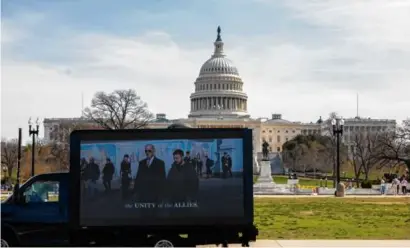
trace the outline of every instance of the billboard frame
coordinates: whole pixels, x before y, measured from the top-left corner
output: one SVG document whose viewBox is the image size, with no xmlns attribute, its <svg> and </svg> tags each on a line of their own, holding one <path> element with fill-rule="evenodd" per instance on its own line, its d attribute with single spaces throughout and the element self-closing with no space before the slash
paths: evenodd
<svg viewBox="0 0 410 248">
<path fill-rule="evenodd" d="M 79 162 L 81 158 L 81 143 L 95 141 L 130 141 L 155 140 L 190 139 L 242 139 L 243 149 L 243 198 L 244 216 L 240 218 L 231 219 L 222 223 L 218 228 L 225 228 L 230 226 L 240 228 L 243 226 L 248 226 L 253 225 L 253 198 L 252 139 L 252 129 L 243 128 L 215 128 L 199 129 L 193 128 L 191 129 L 137 129 L 115 130 L 75 130 L 70 135 L 70 168 L 69 175 L 70 179 L 69 202 L 69 224 L 71 228 L 80 228 L 80 222 L 80 171 Z M 135 225 L 111 226 L 117 228 L 141 228 L 153 230 L 164 229 L 182 229 L 194 230 L 198 229 L 209 228 L 209 225 L 197 226 L 199 225 L 178 225 L 154 226 L 138 225 L 137 218 Z M 94 226 L 98 229 L 102 226 Z M 217 223 L 212 224 L 217 226 Z"/>
</svg>

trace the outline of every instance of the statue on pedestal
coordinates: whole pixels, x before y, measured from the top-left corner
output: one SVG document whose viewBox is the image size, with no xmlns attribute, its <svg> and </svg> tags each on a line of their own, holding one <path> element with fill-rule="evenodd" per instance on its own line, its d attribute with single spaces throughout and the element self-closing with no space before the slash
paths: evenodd
<svg viewBox="0 0 410 248">
<path fill-rule="evenodd" d="M 269 145 L 266 141 L 265 139 L 262 144 L 262 152 L 263 156 L 262 160 L 267 161 L 269 161 L 269 156 L 268 158 L 269 152 Z"/>
</svg>

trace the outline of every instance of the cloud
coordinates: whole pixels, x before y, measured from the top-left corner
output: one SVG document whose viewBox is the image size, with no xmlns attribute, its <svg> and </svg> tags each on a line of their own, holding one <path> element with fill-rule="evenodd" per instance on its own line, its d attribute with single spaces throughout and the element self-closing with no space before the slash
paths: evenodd
<svg viewBox="0 0 410 248">
<path fill-rule="evenodd" d="M 291 0 L 285 2 L 285 5 L 294 10 L 294 16 L 317 25 L 335 29 L 342 33 L 346 41 L 351 41 L 361 43 L 372 46 L 379 49 L 391 48 L 396 49 L 405 49 L 409 52 L 410 30 L 406 26 L 410 19 L 410 3 L 404 0 L 388 1 L 379 0 L 371 1 L 299 1 Z"/>
<path fill-rule="evenodd" d="M 245 83 L 244 89 L 249 95 L 248 109 L 253 117 L 269 116 L 275 112 L 283 113 L 284 118 L 301 121 L 315 121 L 320 115 L 325 116 L 334 110 L 347 117 L 356 115 L 356 93 L 360 92 L 360 113 L 364 116 L 400 119 L 408 117 L 410 86 L 407 81 L 410 76 L 410 56 L 407 44 L 409 36 L 397 33 L 401 29 L 405 29 L 406 24 L 405 5 L 393 4 L 385 7 L 386 13 L 372 13 L 383 9 L 383 2 L 371 2 L 377 6 L 367 12 L 368 5 L 358 4 L 348 4 L 352 9 L 340 5 L 335 1 L 318 1 L 310 3 L 286 1 L 285 6 L 291 11 L 289 15 L 296 20 L 320 27 L 321 36 L 309 37 L 309 41 L 286 39 L 266 33 L 243 37 L 240 33 L 231 33 L 224 29 L 225 52 L 237 67 Z M 51 38 L 36 36 L 35 40 L 24 24 L 16 25 L 14 20 L 7 20 L 3 32 L 14 41 L 9 46 L 17 47 L 26 46 L 27 53 L 17 49 L 7 49 L 2 61 L 2 135 L 8 137 L 15 136 L 17 125 L 25 127 L 28 117 L 75 117 L 81 114 L 81 96 L 83 92 L 86 106 L 96 91 L 111 91 L 115 89 L 134 88 L 154 113 L 164 112 L 173 118 L 186 117 L 189 112 L 189 96 L 194 90 L 194 82 L 201 66 L 212 54 L 215 34 L 209 33 L 209 39 L 202 42 L 178 39 L 170 32 L 159 29 L 142 32 L 136 36 L 121 36 L 108 33 L 64 29 Z M 391 21 L 387 18 L 397 12 L 401 22 Z M 9 30 L 18 25 L 21 37 Z M 269 5 L 266 0 L 259 4 Z M 36 27 L 29 26 L 33 32 Z"/>
</svg>

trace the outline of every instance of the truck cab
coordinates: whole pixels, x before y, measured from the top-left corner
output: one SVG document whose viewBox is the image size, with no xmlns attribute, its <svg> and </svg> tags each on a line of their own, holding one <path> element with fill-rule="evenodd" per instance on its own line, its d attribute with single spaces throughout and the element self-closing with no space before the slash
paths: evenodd
<svg viewBox="0 0 410 248">
<path fill-rule="evenodd" d="M 1 205 L 1 247 L 16 246 L 63 246 L 69 242 L 68 233 L 68 181 L 69 173 L 49 173 L 35 176 L 31 178 L 24 184 L 14 191 L 13 195 L 9 196 Z"/>
</svg>

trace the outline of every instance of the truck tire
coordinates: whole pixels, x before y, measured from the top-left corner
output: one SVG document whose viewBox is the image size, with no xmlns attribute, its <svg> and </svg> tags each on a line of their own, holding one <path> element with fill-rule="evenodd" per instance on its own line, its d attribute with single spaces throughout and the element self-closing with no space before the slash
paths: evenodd
<svg viewBox="0 0 410 248">
<path fill-rule="evenodd" d="M 155 243 L 154 247 L 174 247 L 174 244 L 169 240 L 165 239 L 161 239 L 159 240 Z"/>
<path fill-rule="evenodd" d="M 18 241 L 14 232 L 14 231 L 9 228 L 5 227 L 2 227 L 1 234 L 1 247 L 14 247 L 19 246 Z"/>
</svg>

